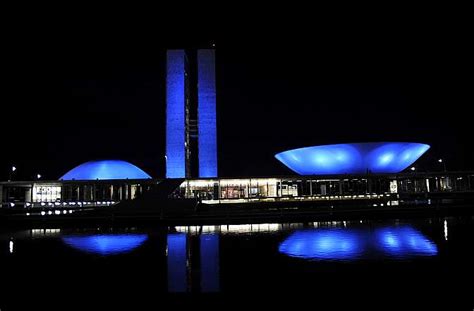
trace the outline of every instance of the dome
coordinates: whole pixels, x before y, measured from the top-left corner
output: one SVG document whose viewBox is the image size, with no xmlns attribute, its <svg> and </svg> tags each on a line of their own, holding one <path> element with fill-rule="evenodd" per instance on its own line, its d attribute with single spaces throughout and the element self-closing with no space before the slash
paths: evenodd
<svg viewBox="0 0 474 311">
<path fill-rule="evenodd" d="M 325 175 L 348 174 L 385 173 L 399 173 L 411 165 L 429 149 L 429 145 L 419 143 L 397 142 L 379 142 L 377 143 L 363 143 L 341 144 L 317 146 L 295 149 L 276 154 L 275 157 L 285 165 L 295 172 L 301 175 Z"/>
<path fill-rule="evenodd" d="M 152 177 L 136 166 L 128 162 L 119 160 L 102 160 L 100 161 L 92 161 L 84 163 L 74 168 L 61 177 L 60 180 L 97 180 L 132 179 L 150 179 Z"/>
</svg>

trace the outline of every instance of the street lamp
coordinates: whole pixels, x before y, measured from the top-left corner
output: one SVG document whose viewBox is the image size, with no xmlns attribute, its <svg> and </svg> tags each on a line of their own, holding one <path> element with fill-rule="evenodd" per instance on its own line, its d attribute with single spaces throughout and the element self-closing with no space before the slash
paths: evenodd
<svg viewBox="0 0 474 311">
<path fill-rule="evenodd" d="M 42 177 L 41 174 L 37 174 L 37 179 L 40 179 Z"/>
<path fill-rule="evenodd" d="M 411 171 L 415 171 L 416 169 L 414 166 L 410 168 Z"/>
<path fill-rule="evenodd" d="M 9 174 L 9 181 L 13 180 L 12 179 L 13 173 L 18 169 L 14 166 L 12 166 L 10 171 Z"/>
<path fill-rule="evenodd" d="M 446 163 L 442 160 L 444 159 L 439 159 L 438 162 L 443 164 L 444 171 L 446 172 Z"/>
</svg>

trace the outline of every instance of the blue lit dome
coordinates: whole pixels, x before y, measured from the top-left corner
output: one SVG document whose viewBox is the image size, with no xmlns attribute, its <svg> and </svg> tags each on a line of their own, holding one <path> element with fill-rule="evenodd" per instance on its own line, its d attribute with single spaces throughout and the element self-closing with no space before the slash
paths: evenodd
<svg viewBox="0 0 474 311">
<path fill-rule="evenodd" d="M 365 143 L 341 144 L 317 146 L 295 149 L 279 153 L 274 156 L 292 170 L 301 175 L 322 175 L 345 174 L 364 174 L 368 172 L 375 173 L 399 173 L 411 165 L 429 149 L 429 145 L 419 143 L 399 142 L 381 142 L 377 143 Z"/>
<path fill-rule="evenodd" d="M 92 161 L 81 164 L 68 172 L 59 179 L 62 180 L 103 180 L 126 179 L 150 179 L 152 177 L 136 166 L 128 162 L 119 160 L 102 160 L 100 161 Z"/>
</svg>

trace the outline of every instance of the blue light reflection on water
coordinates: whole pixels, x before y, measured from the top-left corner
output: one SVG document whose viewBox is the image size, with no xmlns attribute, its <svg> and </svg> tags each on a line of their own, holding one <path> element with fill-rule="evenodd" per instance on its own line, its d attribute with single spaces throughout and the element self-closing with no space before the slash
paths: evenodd
<svg viewBox="0 0 474 311">
<path fill-rule="evenodd" d="M 167 256 L 168 278 L 168 288 L 169 292 L 186 292 L 188 287 L 187 280 L 187 234 L 167 234 Z"/>
<path fill-rule="evenodd" d="M 376 238 L 376 246 L 381 249 L 386 253 L 394 257 L 427 256 L 431 256 L 436 255 L 438 251 L 436 244 L 431 241 L 420 232 L 411 227 L 405 226 L 403 227 L 389 227 L 377 229 L 375 232 Z"/>
<path fill-rule="evenodd" d="M 437 246 L 420 232 L 409 226 L 403 226 L 399 227 L 384 227 L 376 229 L 357 229 L 335 228 L 304 230 L 297 231 L 291 235 L 279 245 L 279 252 L 286 255 L 311 260 L 325 260 L 346 261 L 384 257 L 391 258 L 404 258 L 422 256 L 433 256 L 437 254 Z"/>
<path fill-rule="evenodd" d="M 113 255 L 130 252 L 144 243 L 149 237 L 145 234 L 97 234 L 99 235 L 75 236 L 68 236 L 62 237 L 63 242 L 76 249 L 84 252 L 105 255 Z"/>
<path fill-rule="evenodd" d="M 200 236 L 200 252 L 201 274 L 201 288 L 202 292 L 217 292 L 220 290 L 219 269 L 219 235 L 215 234 L 204 234 Z"/>
</svg>

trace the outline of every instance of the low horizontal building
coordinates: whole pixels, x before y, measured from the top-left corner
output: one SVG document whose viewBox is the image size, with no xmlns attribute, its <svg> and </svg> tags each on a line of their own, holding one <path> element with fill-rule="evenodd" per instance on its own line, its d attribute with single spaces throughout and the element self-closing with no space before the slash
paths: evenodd
<svg viewBox="0 0 474 311">
<path fill-rule="evenodd" d="M 175 186 L 166 190 L 170 199 L 194 199 L 204 204 L 287 201 L 353 200 L 386 197 L 391 200 L 405 194 L 453 193 L 474 192 L 474 172 L 433 172 L 429 173 L 411 172 L 413 173 L 389 174 L 305 176 L 263 177 L 195 179 L 181 179 L 173 180 Z M 122 201 L 134 200 L 145 192 L 165 184 L 166 179 L 115 179 L 105 180 L 98 179 L 94 180 L 25 181 L 0 182 L 0 195 L 3 208 L 17 207 L 104 206 L 114 205 Z"/>
</svg>

